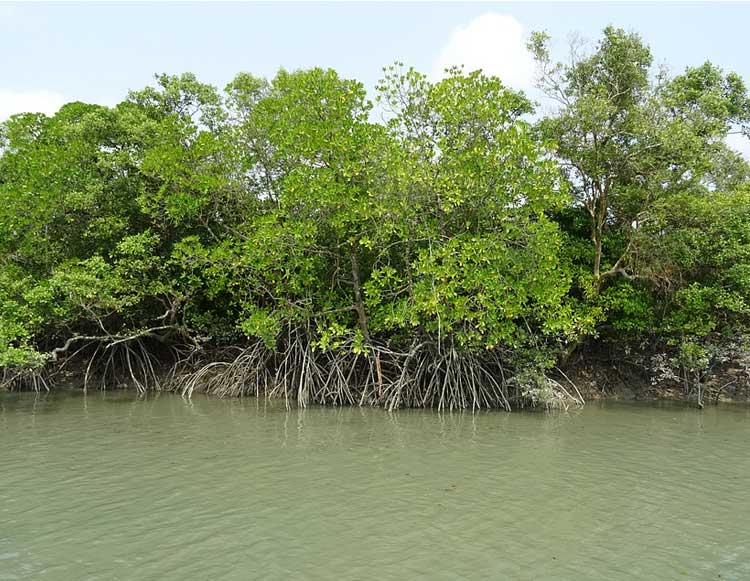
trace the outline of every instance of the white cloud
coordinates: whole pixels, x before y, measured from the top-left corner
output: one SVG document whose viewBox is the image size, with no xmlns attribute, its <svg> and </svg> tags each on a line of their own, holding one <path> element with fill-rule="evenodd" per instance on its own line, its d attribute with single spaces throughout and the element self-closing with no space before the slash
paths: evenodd
<svg viewBox="0 0 750 581">
<path fill-rule="evenodd" d="M 17 91 L 5 89 L 0 89 L 0 122 L 4 121 L 12 115 L 17 113 L 30 112 L 38 112 L 49 115 L 53 114 L 67 101 L 62 95 L 53 91 L 44 90 L 30 91 Z"/>
<path fill-rule="evenodd" d="M 525 47 L 526 37 L 524 29 L 520 22 L 511 16 L 494 13 L 487 13 L 474 19 L 466 25 L 454 29 L 448 42 L 434 63 L 433 70 L 433 78 L 441 78 L 445 68 L 455 65 L 464 65 L 467 71 L 481 69 L 487 74 L 498 76 L 505 84 L 516 89 L 529 89 L 534 78 L 535 64 L 531 55 Z"/>
<path fill-rule="evenodd" d="M 735 133 L 727 136 L 726 139 L 727 144 L 742 155 L 750 162 L 750 138 L 740 134 Z"/>
</svg>

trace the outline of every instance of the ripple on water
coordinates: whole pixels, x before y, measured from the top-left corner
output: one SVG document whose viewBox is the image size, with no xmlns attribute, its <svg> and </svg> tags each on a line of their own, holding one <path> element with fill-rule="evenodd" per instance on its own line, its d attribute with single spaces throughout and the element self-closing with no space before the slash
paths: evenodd
<svg viewBox="0 0 750 581">
<path fill-rule="evenodd" d="M 121 392 L 104 394 L 0 395 L 0 555 L 0 579 L 289 579 L 511 578 L 516 579 L 750 579 L 750 506 L 746 493 L 750 468 L 750 420 L 746 407 L 718 407 L 699 412 L 678 406 L 592 405 L 569 414 L 443 413 L 407 410 L 394 414 L 362 408 L 287 410 L 282 404 L 251 400 L 184 399 L 165 394 L 143 400 Z"/>
</svg>

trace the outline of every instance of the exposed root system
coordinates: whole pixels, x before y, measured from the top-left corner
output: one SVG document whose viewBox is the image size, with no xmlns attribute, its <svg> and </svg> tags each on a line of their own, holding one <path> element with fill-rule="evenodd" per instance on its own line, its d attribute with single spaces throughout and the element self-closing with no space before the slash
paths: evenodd
<svg viewBox="0 0 750 581">
<path fill-rule="evenodd" d="M 488 351 L 479 355 L 429 341 L 414 342 L 407 351 L 372 343 L 363 348 L 347 342 L 327 351 L 317 348 L 304 328 L 287 330 L 273 350 L 260 341 L 243 348 L 236 347 L 210 351 L 191 345 L 167 347 L 142 335 L 107 342 L 88 337 L 79 342 L 78 349 L 59 362 L 56 373 L 75 366 L 69 373 L 82 378 L 84 389 L 134 387 L 140 392 L 159 389 L 179 392 L 187 398 L 198 392 L 224 397 L 252 396 L 284 399 L 288 405 L 370 405 L 392 410 L 405 407 L 428 407 L 442 410 L 529 407 L 563 408 L 584 402 L 570 380 L 571 390 L 545 375 L 535 376 L 532 388 L 514 379 L 514 370 L 506 366 L 497 353 Z M 51 379 L 46 367 L 35 371 L 3 371 L 0 386 L 15 389 L 48 389 Z"/>
<path fill-rule="evenodd" d="M 290 331 L 280 349 L 273 351 L 260 342 L 244 349 L 223 350 L 210 356 L 193 354 L 176 365 L 167 387 L 188 396 L 201 392 L 222 396 L 248 396 L 280 398 L 304 406 L 309 404 L 381 406 L 389 410 L 405 407 L 430 407 L 447 410 L 494 408 L 509 410 L 515 407 L 545 406 L 549 409 L 562 408 L 584 403 L 575 387 L 567 388 L 553 379 L 543 376 L 545 390 L 531 397 L 509 379 L 513 372 L 505 366 L 498 355 L 490 352 L 481 356 L 464 353 L 454 347 L 440 349 L 433 343 L 413 344 L 409 351 L 398 351 L 382 345 L 370 345 L 365 352 L 358 353 L 348 343 L 328 352 L 316 349 L 302 332 Z"/>
</svg>

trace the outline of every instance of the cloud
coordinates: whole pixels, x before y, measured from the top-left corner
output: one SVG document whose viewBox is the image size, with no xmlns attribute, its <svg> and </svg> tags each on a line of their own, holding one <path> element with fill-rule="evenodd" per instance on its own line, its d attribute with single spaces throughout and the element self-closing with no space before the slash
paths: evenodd
<svg viewBox="0 0 750 581">
<path fill-rule="evenodd" d="M 496 75 L 507 85 L 517 89 L 530 89 L 534 76 L 535 64 L 531 55 L 526 48 L 526 34 L 520 22 L 511 16 L 494 13 L 486 13 L 474 19 L 466 25 L 454 29 L 449 40 L 433 64 L 433 78 L 441 78 L 445 68 L 455 65 L 464 65 L 467 71 L 481 69 L 487 74 Z"/>
<path fill-rule="evenodd" d="M 60 94 L 53 91 L 44 90 L 30 91 L 17 91 L 0 88 L 0 122 L 4 121 L 12 115 L 17 113 L 30 112 L 38 112 L 50 115 L 55 113 L 62 105 L 66 103 L 66 99 Z"/>
<path fill-rule="evenodd" d="M 746 160 L 750 161 L 750 138 L 736 133 L 727 136 L 726 141 L 729 146 L 741 154 Z"/>
</svg>

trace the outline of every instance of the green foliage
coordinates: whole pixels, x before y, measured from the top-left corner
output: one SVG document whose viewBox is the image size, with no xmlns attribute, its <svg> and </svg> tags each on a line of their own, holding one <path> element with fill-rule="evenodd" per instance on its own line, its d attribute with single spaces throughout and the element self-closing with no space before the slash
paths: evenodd
<svg viewBox="0 0 750 581">
<path fill-rule="evenodd" d="M 417 72 L 396 66 L 388 68 L 379 88 L 381 104 L 390 112 L 389 131 L 399 144 L 394 187 L 398 196 L 388 208 L 395 215 L 387 234 L 398 239 L 395 253 L 381 254 L 367 289 L 370 310 L 381 315 L 381 326 L 413 334 L 415 327 L 439 341 L 447 340 L 469 349 L 521 346 L 541 332 L 552 334 L 570 330 L 570 321 L 561 316 L 570 277 L 560 265 L 560 234 L 545 212 L 562 208 L 567 199 L 557 169 L 534 140 L 521 116 L 531 108 L 524 96 L 505 88 L 497 78 L 452 69 L 444 80 L 433 84 Z"/>
<path fill-rule="evenodd" d="M 71 102 L 54 115 L 20 114 L 0 125 L 0 369 L 37 369 L 69 355 L 77 341 L 112 347 L 146 337 L 167 347 L 195 350 L 255 345 L 251 361 L 271 355 L 309 367 L 313 352 L 357 374 L 362 361 L 377 362 L 370 374 L 382 392 L 382 373 L 416 362 L 433 401 L 441 401 L 435 377 L 453 377 L 475 363 L 484 370 L 514 369 L 522 398 L 548 404 L 565 391 L 546 377 L 564 345 L 568 350 L 589 336 L 622 343 L 646 338 L 671 345 L 692 367 L 710 338 L 746 332 L 750 319 L 750 167 L 723 144 L 728 131 L 750 119 L 750 102 L 742 80 L 707 63 L 673 78 L 652 74 L 652 53 L 637 35 L 608 27 L 595 50 L 564 65 L 552 61 L 549 37 L 536 33 L 529 44 L 540 66 L 541 85 L 559 104 L 559 111 L 531 125 L 532 103 L 494 77 L 454 67 L 438 82 L 399 64 L 386 68 L 373 105 L 362 84 L 327 69 L 281 71 L 270 81 L 241 72 L 222 92 L 190 75 L 157 75 L 155 86 L 135 91 L 114 108 Z M 504 392 L 491 392 L 486 401 L 507 403 Z M 390 403 L 402 401 L 401 391 L 388 394 Z"/>
<path fill-rule="evenodd" d="M 552 62 L 549 36 L 536 32 L 529 45 L 540 67 L 539 85 L 559 106 L 556 113 L 539 121 L 536 127 L 539 137 L 554 143 L 554 153 L 568 180 L 574 200 L 573 207 L 557 215 L 567 243 L 563 252 L 573 273 L 573 294 L 588 306 L 600 332 L 616 343 L 649 336 L 665 338 L 704 337 L 713 332 L 734 332 L 747 325 L 748 224 L 746 184 L 750 175 L 750 166 L 723 142 L 729 131 L 750 121 L 750 98 L 741 79 L 708 63 L 671 78 L 663 71 L 652 74 L 652 54 L 638 35 L 608 26 L 596 48 L 587 55 L 574 46 L 572 62 L 565 64 Z"/>
<path fill-rule="evenodd" d="M 685 192 L 665 198 L 655 205 L 649 217 L 638 234 L 638 246 L 643 253 L 636 264 L 639 272 L 649 281 L 653 281 L 660 296 L 668 300 L 663 310 L 664 315 L 659 326 L 662 332 L 674 337 L 703 337 L 715 332 L 726 333 L 740 333 L 750 322 L 750 191 L 746 185 L 733 192 L 704 192 L 698 195 L 692 192 Z"/>
</svg>

